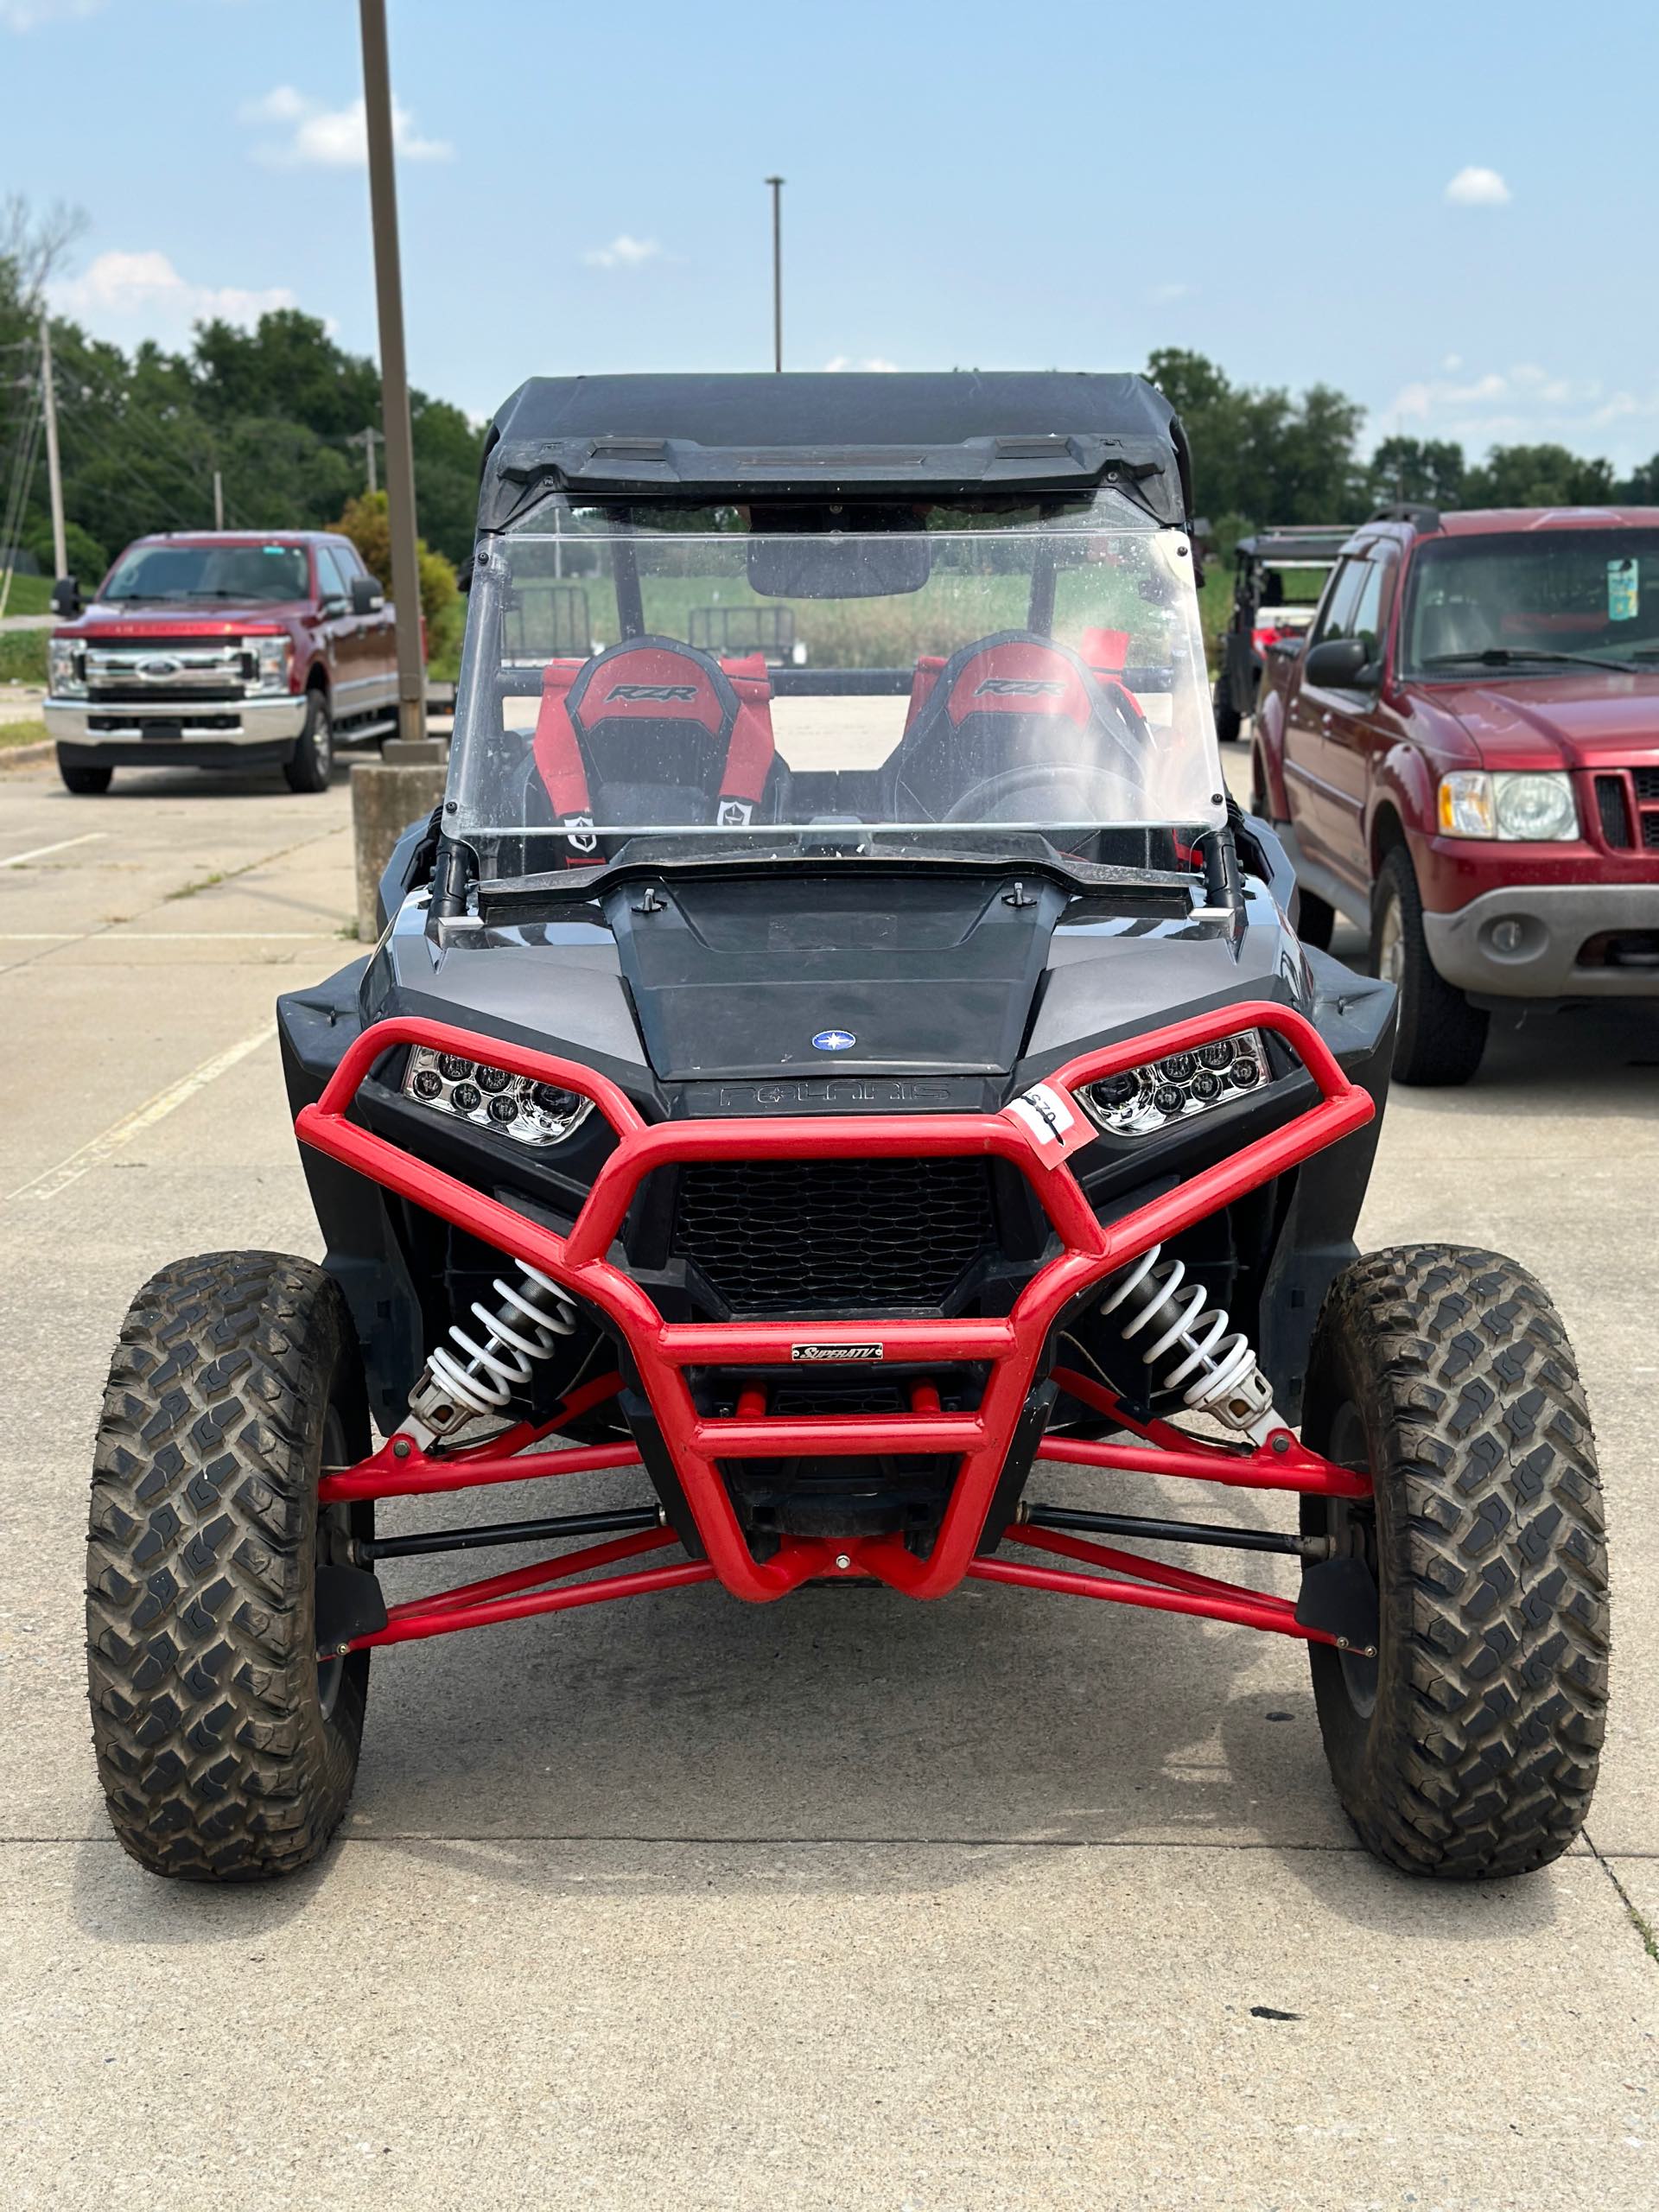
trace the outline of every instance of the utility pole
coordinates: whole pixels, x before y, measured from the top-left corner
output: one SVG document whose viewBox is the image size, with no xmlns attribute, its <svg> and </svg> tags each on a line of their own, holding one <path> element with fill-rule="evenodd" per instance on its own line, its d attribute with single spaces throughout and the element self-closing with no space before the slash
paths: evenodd
<svg viewBox="0 0 1659 2212">
<path fill-rule="evenodd" d="M 216 467 L 213 472 L 214 526 L 215 531 L 221 531 L 225 529 L 222 472 Z"/>
<path fill-rule="evenodd" d="M 42 312 L 41 327 L 42 396 L 48 461 L 49 500 L 54 536 L 54 582 L 67 577 L 68 565 L 48 315 Z"/>
<path fill-rule="evenodd" d="M 378 323 L 393 593 L 397 608 L 399 738 L 418 743 L 425 734 L 425 673 L 422 660 L 419 585 L 412 447 L 402 298 L 388 46 L 384 0 L 360 0 L 361 38 Z"/>
<path fill-rule="evenodd" d="M 385 442 L 383 433 L 372 427 L 368 427 L 349 439 L 349 442 L 363 444 L 365 452 L 367 493 L 372 497 L 376 494 L 378 488 L 376 456 L 375 448 L 377 444 Z"/>
<path fill-rule="evenodd" d="M 781 189 L 785 181 L 782 176 L 773 175 L 765 180 L 772 193 L 773 327 L 774 372 L 782 372 L 783 365 L 781 219 Z"/>
</svg>

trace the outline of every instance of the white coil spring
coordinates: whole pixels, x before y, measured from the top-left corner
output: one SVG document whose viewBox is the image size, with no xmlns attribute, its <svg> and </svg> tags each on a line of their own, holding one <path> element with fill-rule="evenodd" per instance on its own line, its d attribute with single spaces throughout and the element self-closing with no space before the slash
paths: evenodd
<svg viewBox="0 0 1659 2212">
<path fill-rule="evenodd" d="M 492 1285 L 502 1303 L 493 1311 L 475 1300 L 470 1310 L 482 1325 L 482 1341 L 468 1335 L 460 1324 L 452 1325 L 448 1334 L 466 1358 L 459 1358 L 446 1346 L 438 1346 L 429 1358 L 426 1377 L 469 1414 L 484 1414 L 499 1410 L 531 1376 L 535 1361 L 548 1358 L 560 1338 L 573 1333 L 577 1311 L 569 1296 L 547 1274 L 522 1262 L 522 1281 L 517 1288 L 498 1277 Z"/>
<path fill-rule="evenodd" d="M 1120 1325 L 1126 1342 L 1152 1332 L 1145 1344 L 1136 1346 L 1145 1364 L 1155 1369 L 1172 1353 L 1175 1362 L 1157 1377 L 1163 1389 L 1180 1393 L 1187 1408 L 1211 1413 L 1236 1427 L 1248 1428 L 1272 1407 L 1271 1392 L 1258 1370 L 1255 1351 L 1244 1333 L 1230 1333 L 1230 1317 L 1225 1308 L 1205 1308 L 1205 1294 L 1200 1283 L 1184 1284 L 1186 1269 L 1178 1258 L 1160 1263 L 1161 1246 L 1154 1244 L 1118 1279 L 1099 1308 L 1103 1313 L 1127 1313 Z"/>
</svg>

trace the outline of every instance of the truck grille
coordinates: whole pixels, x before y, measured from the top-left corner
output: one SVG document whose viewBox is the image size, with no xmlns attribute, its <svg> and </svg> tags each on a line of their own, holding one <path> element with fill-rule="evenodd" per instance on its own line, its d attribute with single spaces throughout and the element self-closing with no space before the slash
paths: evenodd
<svg viewBox="0 0 1659 2212">
<path fill-rule="evenodd" d="M 99 702 L 132 703 L 182 698 L 228 700 L 240 698 L 251 671 L 239 640 L 169 640 L 163 638 L 140 641 L 90 645 L 85 653 L 85 677 L 90 696 Z"/>
<path fill-rule="evenodd" d="M 698 1270 L 709 1288 L 734 1317 L 861 1315 L 893 1317 L 942 1310 L 969 1268 L 996 1244 L 988 1163 L 964 1157 L 919 1159 L 692 1163 L 681 1171 L 672 1249 Z"/>
<path fill-rule="evenodd" d="M 1594 779 L 1598 817 L 1603 839 L 1611 850 L 1659 849 L 1659 766 L 1641 766 L 1598 772 Z"/>
</svg>

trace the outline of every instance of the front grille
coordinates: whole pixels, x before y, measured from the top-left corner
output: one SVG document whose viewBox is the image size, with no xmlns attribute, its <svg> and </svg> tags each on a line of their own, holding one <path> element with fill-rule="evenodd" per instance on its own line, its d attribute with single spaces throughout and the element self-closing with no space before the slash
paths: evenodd
<svg viewBox="0 0 1659 2212">
<path fill-rule="evenodd" d="M 1628 806 L 1622 779 L 1616 775 L 1599 775 L 1595 779 L 1595 792 L 1602 835 L 1605 842 L 1611 848 L 1628 848 L 1633 842 Z"/>
<path fill-rule="evenodd" d="M 1637 766 L 1631 772 L 1637 798 L 1643 804 L 1659 804 L 1659 766 Z"/>
<path fill-rule="evenodd" d="M 1645 849 L 1659 849 L 1659 812 L 1643 814 L 1642 818 L 1643 829 L 1643 843 Z"/>
<path fill-rule="evenodd" d="M 97 704 L 144 704 L 153 706 L 177 702 L 182 704 L 194 704 L 214 701 L 239 702 L 244 696 L 243 687 L 232 682 L 209 684 L 161 683 L 141 684 L 99 683 L 89 687 L 89 697 Z"/>
<path fill-rule="evenodd" d="M 734 1316 L 902 1315 L 941 1311 L 969 1269 L 996 1244 L 988 1162 L 974 1158 L 690 1163 L 680 1175 L 674 1230 L 674 1252 L 697 1269 L 712 1292 Z"/>
</svg>

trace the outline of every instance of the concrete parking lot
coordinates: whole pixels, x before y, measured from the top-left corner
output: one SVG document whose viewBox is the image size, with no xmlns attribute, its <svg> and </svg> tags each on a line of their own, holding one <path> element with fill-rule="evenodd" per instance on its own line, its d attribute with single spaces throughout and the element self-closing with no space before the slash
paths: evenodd
<svg viewBox="0 0 1659 2212">
<path fill-rule="evenodd" d="M 1610 1500 L 1617 1615 L 1612 1734 L 1586 1845 L 1532 1880 L 1471 1890 L 1413 1884 L 1361 1854 L 1326 1783 L 1303 1654 L 1277 1637 L 978 1586 L 936 1607 L 830 1591 L 751 1611 L 707 1588 L 402 1649 L 377 1662 L 359 1788 L 339 1846 L 312 1874 L 257 1892 L 159 1885 L 122 1856 L 94 1788 L 80 1652 L 84 1494 L 99 1391 L 122 1312 L 147 1273 L 177 1255 L 237 1245 L 319 1252 L 279 1084 L 271 999 L 353 957 L 348 797 L 161 772 L 122 774 L 105 799 L 70 799 L 45 765 L 0 774 L 0 1474 L 7 1505 L 0 1587 L 3 1684 L 0 2109 L 10 2201 L 17 2205 L 367 2206 L 1041 2208 L 1590 2208 L 1646 2212 L 1658 2201 L 1659 1912 L 1659 1546 L 1653 1407 L 1659 1392 L 1659 1018 L 1618 1011 L 1537 1019 L 1501 1037 L 1468 1090 L 1394 1098 L 1361 1240 L 1452 1238 L 1512 1251 L 1555 1293 L 1585 1366 Z M 1080 1471 L 1054 1487 L 1073 1503 L 1101 1493 Z M 1157 1486 L 1125 1480 L 1117 1494 L 1145 1510 Z"/>
</svg>

